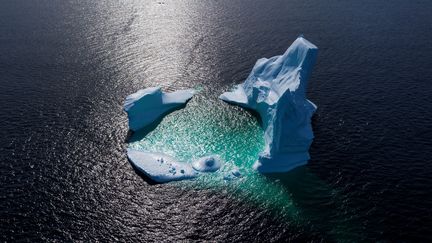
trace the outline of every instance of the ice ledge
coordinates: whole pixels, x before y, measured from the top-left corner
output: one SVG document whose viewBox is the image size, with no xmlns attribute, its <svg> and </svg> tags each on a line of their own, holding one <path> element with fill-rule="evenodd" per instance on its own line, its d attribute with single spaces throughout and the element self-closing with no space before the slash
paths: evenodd
<svg viewBox="0 0 432 243">
<path fill-rule="evenodd" d="M 139 171 L 155 182 L 160 183 L 189 179 L 193 179 L 199 175 L 192 167 L 189 163 L 181 162 L 170 156 L 162 153 L 146 152 L 128 148 L 127 153 L 128 158 L 132 165 Z"/>
<path fill-rule="evenodd" d="M 127 148 L 127 155 L 130 162 L 135 169 L 142 173 L 153 182 L 160 183 L 164 183 L 182 180 L 193 179 L 201 175 L 218 171 L 222 167 L 222 162 L 217 155 L 202 157 L 192 163 L 179 161 L 173 157 L 163 153 L 143 151 L 131 148 Z M 233 172 L 233 176 L 239 177 L 240 173 L 238 170 Z"/>
<path fill-rule="evenodd" d="M 150 88 L 142 89 L 133 94 L 127 96 L 123 106 L 124 110 L 128 115 L 129 123 L 129 130 L 136 131 L 142 129 L 171 112 L 180 108 L 185 105 L 187 101 L 191 99 L 196 92 L 193 89 L 181 90 L 170 93 L 162 92 L 161 87 L 152 87 Z"/>
</svg>

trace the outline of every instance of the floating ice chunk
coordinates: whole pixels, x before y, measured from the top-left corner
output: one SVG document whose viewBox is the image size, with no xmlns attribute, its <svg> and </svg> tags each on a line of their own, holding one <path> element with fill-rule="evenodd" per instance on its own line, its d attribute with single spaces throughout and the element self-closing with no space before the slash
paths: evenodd
<svg viewBox="0 0 432 243">
<path fill-rule="evenodd" d="M 145 127 L 151 124 L 165 115 L 179 108 L 192 98 L 195 93 L 194 89 L 182 90 L 169 93 L 162 92 L 160 87 L 152 87 L 150 88 L 142 89 L 135 93 L 128 96 L 125 101 L 123 110 L 127 112 L 129 121 L 129 130 L 136 131 Z"/>
<path fill-rule="evenodd" d="M 264 131 L 265 149 L 260 154 L 254 168 L 261 172 L 281 172 L 288 171 L 298 166 L 306 164 L 310 157 L 308 151 L 313 139 L 313 133 L 311 125 L 311 118 L 317 107 L 305 97 L 307 82 L 316 59 L 318 48 L 301 36 L 297 38 L 283 55 L 273 57 L 269 59 L 263 58 L 258 60 L 245 82 L 239 85 L 231 92 L 225 92 L 219 97 L 224 101 L 257 111 L 262 119 Z"/>
<path fill-rule="evenodd" d="M 166 182 L 179 180 L 190 179 L 197 177 L 198 173 L 192 168 L 190 164 L 182 162 L 177 161 L 173 158 L 167 155 L 160 153 L 145 152 L 129 148 L 127 150 L 127 154 L 130 161 L 134 167 L 156 182 L 162 183 Z"/>
<path fill-rule="evenodd" d="M 203 157 L 197 160 L 192 163 L 192 166 L 195 170 L 203 172 L 214 172 L 218 170 L 221 166 L 221 164 L 220 159 L 216 156 L 206 156 L 208 157 Z"/>
<path fill-rule="evenodd" d="M 241 175 L 241 174 L 238 168 L 233 168 L 235 169 L 231 170 L 231 174 L 236 177 L 240 177 Z"/>
<path fill-rule="evenodd" d="M 238 168 L 236 167 L 230 171 L 226 174 L 225 174 L 223 178 L 227 181 L 231 181 L 241 177 L 242 176 Z"/>
</svg>

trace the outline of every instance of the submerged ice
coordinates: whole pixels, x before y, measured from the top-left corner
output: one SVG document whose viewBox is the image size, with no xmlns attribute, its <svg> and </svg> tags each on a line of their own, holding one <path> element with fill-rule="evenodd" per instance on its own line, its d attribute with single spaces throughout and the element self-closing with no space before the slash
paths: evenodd
<svg viewBox="0 0 432 243">
<path fill-rule="evenodd" d="M 203 157 L 197 160 L 192 163 L 192 166 L 195 170 L 203 172 L 214 172 L 218 170 L 221 166 L 221 164 L 220 159 L 216 156 L 205 156 L 207 157 Z"/>
<path fill-rule="evenodd" d="M 127 111 L 129 122 L 129 130 L 136 131 L 146 127 L 161 118 L 168 113 L 177 109 L 184 105 L 187 101 L 191 99 L 195 92 L 193 89 L 174 91 L 176 92 L 168 93 L 162 92 L 161 87 L 152 87 L 150 88 L 142 89 L 133 94 L 129 95 L 126 99 L 124 105 L 124 111 Z"/>
<path fill-rule="evenodd" d="M 261 172 L 281 172 L 288 171 L 298 166 L 306 164 L 310 157 L 308 151 L 313 139 L 313 133 L 311 125 L 311 118 L 317 107 L 305 97 L 307 82 L 316 59 L 318 48 L 303 37 L 298 37 L 283 55 L 273 57 L 268 59 L 264 58 L 258 60 L 245 82 L 237 86 L 233 91 L 223 93 L 219 98 L 225 101 L 258 112 L 262 120 L 264 131 L 265 149 L 260 154 L 258 159 L 253 167 Z"/>
</svg>

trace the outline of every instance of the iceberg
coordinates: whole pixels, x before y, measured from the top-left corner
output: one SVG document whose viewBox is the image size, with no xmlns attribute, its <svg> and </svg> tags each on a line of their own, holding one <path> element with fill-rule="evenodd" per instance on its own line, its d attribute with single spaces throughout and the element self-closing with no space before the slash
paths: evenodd
<svg viewBox="0 0 432 243">
<path fill-rule="evenodd" d="M 308 151 L 313 139 L 313 133 L 311 123 L 311 118 L 317 107 L 305 97 L 307 82 L 317 57 L 318 48 L 300 35 L 292 44 L 283 55 L 259 59 L 256 63 L 245 82 L 235 87 L 233 91 L 223 93 L 219 98 L 226 102 L 246 108 L 257 112 L 261 119 L 264 132 L 265 147 L 253 167 L 260 172 L 265 173 L 288 171 L 296 167 L 306 164 L 310 157 Z"/>
<path fill-rule="evenodd" d="M 148 177 L 154 181 L 159 183 L 163 183 L 167 182 L 188 179 L 192 179 L 200 175 L 192 167 L 189 163 L 180 162 L 168 155 L 161 153 L 157 153 L 140 151 L 135 149 L 127 148 L 127 155 L 129 159 L 133 166 Z"/>
<path fill-rule="evenodd" d="M 136 131 L 146 127 L 171 112 L 185 105 L 188 100 L 190 100 L 195 93 L 194 89 L 181 90 L 170 93 L 162 92 L 161 87 L 152 87 L 150 88 L 142 89 L 128 96 L 127 97 L 124 104 L 124 111 L 127 113 L 129 121 L 129 130 Z"/>
</svg>

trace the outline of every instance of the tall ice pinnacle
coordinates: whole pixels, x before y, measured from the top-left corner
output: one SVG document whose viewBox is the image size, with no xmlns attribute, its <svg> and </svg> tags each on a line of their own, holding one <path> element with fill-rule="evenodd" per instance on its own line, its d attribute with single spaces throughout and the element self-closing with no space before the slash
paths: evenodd
<svg viewBox="0 0 432 243">
<path fill-rule="evenodd" d="M 219 98 L 227 102 L 257 111 L 262 119 L 264 131 L 265 149 L 260 154 L 254 166 L 258 171 L 266 173 L 288 171 L 298 166 L 306 164 L 310 157 L 308 151 L 313 139 L 313 133 L 311 123 L 311 118 L 317 107 L 305 97 L 308 80 L 317 56 L 318 48 L 300 35 L 292 44 L 284 54 L 270 58 L 262 58 L 257 61 L 246 81 L 236 87 L 233 91 L 223 93 Z"/>
</svg>

